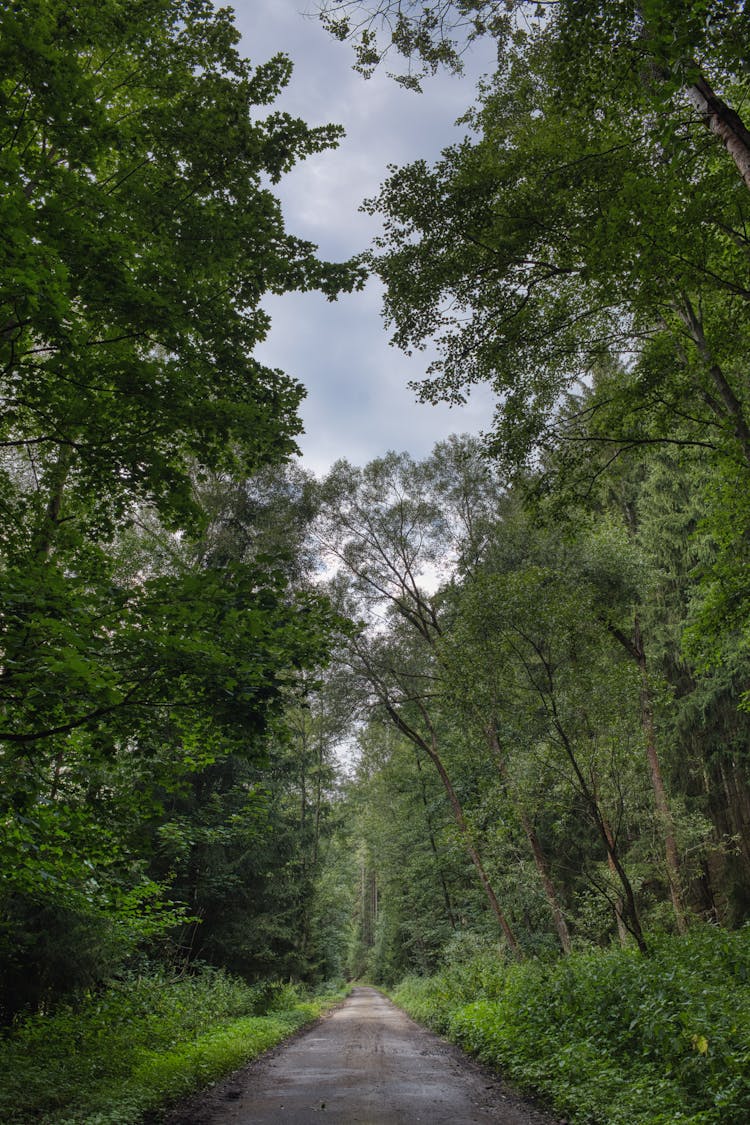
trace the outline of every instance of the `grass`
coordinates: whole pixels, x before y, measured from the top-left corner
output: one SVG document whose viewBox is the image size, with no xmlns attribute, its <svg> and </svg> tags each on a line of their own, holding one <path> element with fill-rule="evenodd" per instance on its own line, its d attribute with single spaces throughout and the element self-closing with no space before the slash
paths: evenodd
<svg viewBox="0 0 750 1125">
<path fill-rule="evenodd" d="M 309 999 L 291 985 L 252 987 L 207 967 L 195 975 L 173 978 L 157 972 L 118 982 L 99 995 L 48 1016 L 35 1016 L 20 1023 L 0 1044 L 0 1120 L 6 1125 L 136 1125 L 146 1116 L 173 1103 L 235 1069 L 282 1040 L 342 999 L 345 991 L 335 986 Z"/>
<path fill-rule="evenodd" d="M 750 1119 L 750 927 L 732 934 L 712 927 L 697 927 L 684 938 L 653 937 L 648 958 L 632 950 L 585 951 L 556 962 L 531 961 L 518 965 L 502 964 L 496 957 L 479 956 L 431 978 L 408 978 L 393 992 L 393 999 L 415 1017 L 497 1069 L 520 1089 L 540 1095 L 571 1123 L 596 1125 L 745 1125 Z"/>
</svg>

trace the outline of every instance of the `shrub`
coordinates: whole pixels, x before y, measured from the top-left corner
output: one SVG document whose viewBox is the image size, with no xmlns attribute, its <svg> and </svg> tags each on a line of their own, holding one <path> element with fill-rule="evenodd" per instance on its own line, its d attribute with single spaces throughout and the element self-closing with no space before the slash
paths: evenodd
<svg viewBox="0 0 750 1125">
<path fill-rule="evenodd" d="M 121 980 L 77 1007 L 62 1008 L 52 1016 L 36 1015 L 21 1022 L 0 1043 L 0 1122 L 12 1125 L 135 1125 L 147 1111 L 183 1096 L 256 1056 L 312 1019 L 343 994 L 331 994 L 305 1001 L 293 986 L 273 984 L 249 985 L 208 966 L 193 974 L 176 977 L 155 971 Z"/>
<path fill-rule="evenodd" d="M 671 1125 L 680 1121 L 698 1125 L 742 1125 L 750 1119 L 750 928 L 733 934 L 711 927 L 697 927 L 685 938 L 654 937 L 648 958 L 630 950 L 582 951 L 555 963 L 496 964 L 489 972 L 482 957 L 427 979 L 408 979 L 396 991 L 393 998 L 417 1019 L 446 1034 L 487 1063 L 498 1067 L 521 1088 L 543 1095 L 572 1122 L 599 1122 L 608 1125 Z"/>
</svg>

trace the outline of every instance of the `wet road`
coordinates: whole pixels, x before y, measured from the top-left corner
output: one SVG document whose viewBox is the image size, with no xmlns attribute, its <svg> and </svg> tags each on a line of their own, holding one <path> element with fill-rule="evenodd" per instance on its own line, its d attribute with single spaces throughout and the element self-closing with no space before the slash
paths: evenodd
<svg viewBox="0 0 750 1125">
<path fill-rule="evenodd" d="M 168 1118 L 166 1125 L 334 1125 L 485 1125 L 554 1125 L 554 1119 L 523 1102 L 454 1047 L 421 1028 L 374 989 L 355 988 L 346 1002 L 328 1017 L 202 1095 L 191 1100 Z"/>
</svg>

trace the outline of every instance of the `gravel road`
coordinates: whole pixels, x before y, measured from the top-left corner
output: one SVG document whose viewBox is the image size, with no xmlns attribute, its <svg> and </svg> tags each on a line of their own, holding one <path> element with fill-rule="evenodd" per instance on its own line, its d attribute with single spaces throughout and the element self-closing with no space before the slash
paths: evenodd
<svg viewBox="0 0 750 1125">
<path fill-rule="evenodd" d="M 459 1050 L 420 1027 L 373 988 L 355 988 L 346 1002 L 329 1016 L 204 1093 L 189 1100 L 170 1115 L 165 1125 L 354 1125 L 484 1125 L 557 1125 L 556 1120 L 513 1094 L 498 1079 L 466 1057 Z"/>
</svg>

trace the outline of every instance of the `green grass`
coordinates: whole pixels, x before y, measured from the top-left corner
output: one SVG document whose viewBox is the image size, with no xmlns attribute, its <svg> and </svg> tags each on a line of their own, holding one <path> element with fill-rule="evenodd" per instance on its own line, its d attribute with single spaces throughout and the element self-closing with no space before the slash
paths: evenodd
<svg viewBox="0 0 750 1125">
<path fill-rule="evenodd" d="M 393 999 L 415 1017 L 496 1068 L 521 1089 L 540 1095 L 571 1122 L 592 1125 L 746 1125 L 750 1118 L 750 928 L 733 934 L 711 927 L 697 927 L 686 938 L 653 937 L 648 958 L 632 950 L 586 951 L 552 963 L 534 961 L 508 966 L 489 956 L 478 957 L 431 978 L 409 978 L 393 994 Z"/>
<path fill-rule="evenodd" d="M 146 1115 L 174 1102 L 236 1068 L 289 1036 L 342 998 L 345 991 L 334 988 L 308 1000 L 292 985 L 252 987 L 210 969 L 179 979 L 155 973 L 114 984 L 102 994 L 49 1016 L 35 1016 L 21 1023 L 0 1044 L 0 1121 L 7 1125 L 135 1125 Z"/>
</svg>

